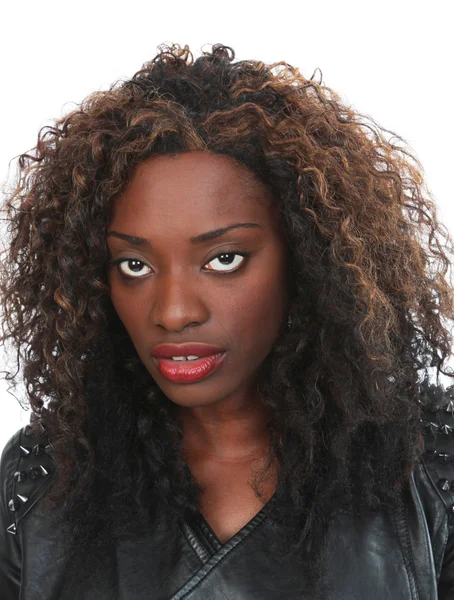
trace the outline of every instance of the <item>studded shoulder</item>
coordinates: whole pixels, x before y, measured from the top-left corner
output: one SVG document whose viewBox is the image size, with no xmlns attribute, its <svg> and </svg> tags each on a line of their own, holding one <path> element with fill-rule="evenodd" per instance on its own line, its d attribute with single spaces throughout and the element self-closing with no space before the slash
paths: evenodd
<svg viewBox="0 0 454 600">
<path fill-rule="evenodd" d="M 41 420 L 38 419 L 19 430 L 6 445 L 2 457 L 2 477 L 6 478 L 2 483 L 2 491 L 11 522 L 6 528 L 9 534 L 15 535 L 22 520 L 49 487 L 52 480 L 53 468 L 51 453 L 52 447 Z"/>
<path fill-rule="evenodd" d="M 452 388 L 439 392 L 440 388 L 434 388 L 438 391 L 432 402 L 421 402 L 422 408 L 422 423 L 425 445 L 424 453 L 422 460 L 426 466 L 428 474 L 439 491 L 440 496 L 448 511 L 450 524 L 454 524 L 454 397 Z"/>
</svg>

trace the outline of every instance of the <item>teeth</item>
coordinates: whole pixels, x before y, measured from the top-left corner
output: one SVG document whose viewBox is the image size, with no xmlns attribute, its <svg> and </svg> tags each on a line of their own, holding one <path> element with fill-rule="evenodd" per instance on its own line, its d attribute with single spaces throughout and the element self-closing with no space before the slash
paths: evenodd
<svg viewBox="0 0 454 600">
<path fill-rule="evenodd" d="M 172 357 L 171 356 L 172 360 L 178 361 L 187 360 L 194 360 L 199 358 L 199 357 L 194 355 L 189 355 L 188 357 L 182 356 L 176 357 Z"/>
</svg>

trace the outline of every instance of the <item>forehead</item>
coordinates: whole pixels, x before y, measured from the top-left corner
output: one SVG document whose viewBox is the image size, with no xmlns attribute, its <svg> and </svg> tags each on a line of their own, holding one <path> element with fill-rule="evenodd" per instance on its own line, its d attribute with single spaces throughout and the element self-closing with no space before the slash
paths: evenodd
<svg viewBox="0 0 454 600">
<path fill-rule="evenodd" d="M 273 203 L 269 190 L 249 168 L 229 157 L 205 151 L 203 152 L 189 152 L 171 156 L 167 155 L 151 157 L 139 164 L 132 174 L 128 184 L 122 193 L 114 202 L 111 218 L 111 222 L 116 221 L 135 223 L 152 222 L 160 226 L 175 228 L 179 224 L 189 228 L 200 228 L 201 221 L 208 224 L 214 218 L 217 226 L 220 219 L 231 220 L 237 218 L 260 218 L 266 220 L 273 217 L 270 213 Z"/>
</svg>

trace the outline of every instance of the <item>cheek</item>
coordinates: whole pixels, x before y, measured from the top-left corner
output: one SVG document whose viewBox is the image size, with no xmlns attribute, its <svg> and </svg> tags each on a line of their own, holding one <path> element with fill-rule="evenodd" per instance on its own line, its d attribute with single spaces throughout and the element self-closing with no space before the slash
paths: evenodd
<svg viewBox="0 0 454 600">
<path fill-rule="evenodd" d="M 279 271 L 268 271 L 266 276 L 249 282 L 241 291 L 237 293 L 231 307 L 230 318 L 231 325 L 230 330 L 235 332 L 236 339 L 240 341 L 241 346 L 247 348 L 265 345 L 269 346 L 273 344 L 279 332 L 286 308 L 286 285 L 285 276 Z"/>
<path fill-rule="evenodd" d="M 119 318 L 122 322 L 128 333 L 133 340 L 136 336 L 138 331 L 143 330 L 143 324 L 140 323 L 140 319 L 136 316 L 139 315 L 144 314 L 134 297 L 131 293 L 121 293 L 112 286 L 111 289 L 111 302 Z"/>
</svg>

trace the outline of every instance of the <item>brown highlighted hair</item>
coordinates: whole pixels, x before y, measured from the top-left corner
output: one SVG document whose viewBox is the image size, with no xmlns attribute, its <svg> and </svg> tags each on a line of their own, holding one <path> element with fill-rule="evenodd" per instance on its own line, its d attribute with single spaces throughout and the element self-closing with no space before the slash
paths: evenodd
<svg viewBox="0 0 454 600">
<path fill-rule="evenodd" d="M 260 375 L 260 393 L 272 410 L 272 449 L 280 464 L 279 483 L 269 517 L 285 532 L 285 549 L 319 569 L 329 520 L 342 510 L 376 510 L 399 503 L 409 474 L 421 453 L 420 411 L 431 367 L 452 378 L 453 374 L 442 368 L 452 349 L 448 322 L 454 318 L 453 289 L 447 275 L 453 250 L 451 237 L 437 218 L 436 207 L 424 183 L 421 166 L 401 138 L 345 105 L 334 91 L 285 62 L 236 61 L 233 49 L 218 43 L 195 60 L 187 46 L 167 46 L 130 79 L 89 96 L 73 111 L 40 131 L 35 149 L 20 156 L 17 186 L 3 207 L 10 234 L 2 264 L 1 299 L 4 317 L 2 341 L 13 343 L 26 385 L 28 403 L 50 433 L 57 477 L 49 499 L 64 510 L 63 520 L 74 534 L 74 548 L 99 548 L 109 536 L 137 535 L 142 525 L 161 509 L 175 529 L 180 519 L 197 511 L 199 489 L 179 452 L 183 438 L 172 405 L 146 371 L 111 304 L 106 276 L 108 255 L 104 232 L 113 200 L 125 187 L 134 166 L 151 155 L 205 150 L 227 155 L 251 168 L 271 189 L 288 239 L 291 264 L 291 329 L 282 332 Z"/>
</svg>

